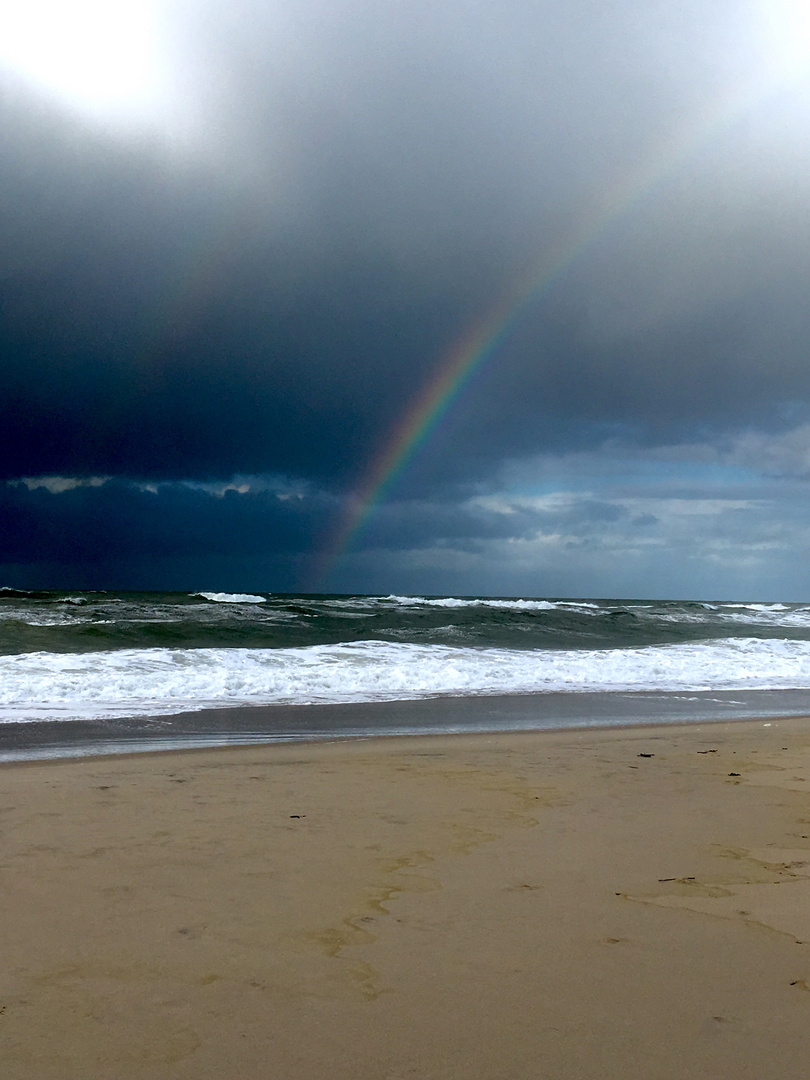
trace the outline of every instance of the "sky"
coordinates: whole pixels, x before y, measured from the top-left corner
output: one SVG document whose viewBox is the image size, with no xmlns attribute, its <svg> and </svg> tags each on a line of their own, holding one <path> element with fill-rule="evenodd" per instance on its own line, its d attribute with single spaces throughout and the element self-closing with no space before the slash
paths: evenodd
<svg viewBox="0 0 810 1080">
<path fill-rule="evenodd" d="M 810 8 L 799 0 L 502 0 L 122 0 L 0 1 L 0 584 L 20 588 L 300 591 L 775 600 L 810 600 L 810 140 Z"/>
</svg>

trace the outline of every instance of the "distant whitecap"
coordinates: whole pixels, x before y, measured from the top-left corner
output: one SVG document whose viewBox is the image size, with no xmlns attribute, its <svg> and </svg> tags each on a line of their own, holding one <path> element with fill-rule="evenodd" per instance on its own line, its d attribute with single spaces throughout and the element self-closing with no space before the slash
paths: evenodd
<svg viewBox="0 0 810 1080">
<path fill-rule="evenodd" d="M 190 595 L 198 596 L 210 601 L 220 603 L 238 604 L 247 603 L 251 604 L 258 603 L 267 603 L 266 597 L 253 594 L 214 592 L 198 592 Z"/>
</svg>

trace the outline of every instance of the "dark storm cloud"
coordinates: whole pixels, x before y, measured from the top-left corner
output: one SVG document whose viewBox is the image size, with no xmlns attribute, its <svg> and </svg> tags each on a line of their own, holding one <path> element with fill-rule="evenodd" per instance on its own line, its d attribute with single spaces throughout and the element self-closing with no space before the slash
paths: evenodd
<svg viewBox="0 0 810 1080">
<path fill-rule="evenodd" d="M 395 264 L 365 238 L 311 234 L 311 223 L 300 238 L 274 234 L 248 195 L 242 205 L 212 183 L 202 192 L 151 172 L 147 162 L 113 150 L 95 156 L 79 135 L 57 131 L 59 148 L 6 155 L 8 238 L 0 285 L 4 387 L 0 402 L 4 475 L 104 472 L 144 476 L 223 476 L 237 470 L 327 475 L 351 470 L 368 455 L 371 436 L 390 423 L 448 337 L 448 329 L 470 317 L 470 295 L 481 289 L 477 274 L 457 273 L 440 252 L 415 271 Z M 42 142 L 50 141 L 52 130 L 43 125 Z"/>
<path fill-rule="evenodd" d="M 219 495 L 180 484 L 168 484 L 149 491 L 128 482 L 95 480 L 89 484 L 61 490 L 61 484 L 51 479 L 31 490 L 23 483 L 0 486 L 0 564 L 6 585 L 25 581 L 23 567 L 34 563 L 45 569 L 43 585 L 56 587 L 67 578 L 69 587 L 104 588 L 114 576 L 122 588 L 197 587 L 213 580 L 228 588 L 249 565 L 258 587 L 293 588 L 308 571 L 310 557 L 335 507 L 318 494 L 301 495 L 278 490 L 260 490 L 249 495 L 227 490 Z M 227 568 L 230 562 L 237 567 L 229 581 Z"/>
<path fill-rule="evenodd" d="M 103 134 L 16 93 L 3 112 L 1 303 L 3 476 L 105 473 L 143 477 L 218 477 L 264 470 L 349 483 L 378 451 L 403 408 L 461 332 L 551 240 L 565 235 L 600 189 L 626 174 L 678 122 L 699 111 L 752 60 L 736 5 L 544 4 L 320 4 L 208 6 L 201 17 L 173 9 L 184 91 L 195 119 L 196 156 Z M 807 194 L 797 171 L 790 127 L 761 146 L 768 110 L 742 138 L 726 131 L 715 162 L 702 155 L 607 235 L 525 317 L 448 423 L 445 475 L 485 471 L 502 458 L 573 440 L 594 443 L 613 424 L 643 432 L 773 417 L 780 404 L 807 396 L 807 374 L 796 348 L 808 317 L 787 283 L 807 280 L 807 221 L 795 214 Z M 752 169 L 760 151 L 770 154 L 768 169 Z"/>
<path fill-rule="evenodd" d="M 607 441 L 647 450 L 690 442 L 725 461 L 801 472 L 807 415 L 810 252 L 806 137 L 810 92 L 801 80 L 783 85 L 756 6 L 730 2 L 520 2 L 372 3 L 359 0 L 220 4 L 169 6 L 175 95 L 141 132 L 101 126 L 7 76 L 0 84 L 0 477 L 116 477 L 103 486 L 63 490 L 6 488 L 6 563 L 36 548 L 58 562 L 84 545 L 88 558 L 127 558 L 128 539 L 172 559 L 182 520 L 195 521 L 186 540 L 201 558 L 263 549 L 304 556 L 318 548 L 340 493 L 358 483 L 431 373 L 472 322 L 620 187 L 660 157 L 675 129 L 685 133 L 655 180 L 585 245 L 558 280 L 532 301 L 401 479 L 397 501 L 361 542 L 371 547 L 496 544 L 508 536 L 525 542 L 548 526 L 537 507 L 494 516 L 469 501 L 497 487 L 512 462 L 596 450 Z M 237 474 L 278 476 L 310 485 L 296 512 L 270 493 L 219 498 L 170 483 L 157 498 L 125 482 L 225 481 Z M 608 525 L 656 516 L 601 500 L 598 493 L 565 513 Z M 741 110 L 717 108 L 759 81 L 764 88 Z"/>
</svg>

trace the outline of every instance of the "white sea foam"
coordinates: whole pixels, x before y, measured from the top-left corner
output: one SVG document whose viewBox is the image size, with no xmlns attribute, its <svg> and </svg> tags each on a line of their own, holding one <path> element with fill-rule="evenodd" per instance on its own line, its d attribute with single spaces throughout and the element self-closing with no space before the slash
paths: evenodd
<svg viewBox="0 0 810 1080">
<path fill-rule="evenodd" d="M 514 611 L 552 610 L 583 609 L 599 609 L 600 605 L 592 602 L 578 601 L 557 601 L 514 599 L 495 599 L 479 598 L 467 599 L 448 597 L 442 598 L 409 597 L 405 596 L 391 595 L 384 599 L 407 606 L 420 606 L 444 608 L 487 608 Z"/>
<path fill-rule="evenodd" d="M 781 603 L 772 603 L 768 604 L 758 603 L 725 602 L 716 606 L 722 609 L 745 609 L 754 611 L 767 612 L 784 611 L 788 610 L 787 606 Z"/>
<path fill-rule="evenodd" d="M 245 604 L 266 603 L 268 599 L 264 596 L 250 594 L 215 592 L 198 592 L 190 595 L 198 596 L 210 601 L 219 603 L 240 604 Z"/>
<path fill-rule="evenodd" d="M 380 599 L 384 602 L 393 603 L 412 608 L 423 607 L 454 609 L 477 609 L 486 608 L 507 611 L 572 611 L 599 616 L 611 611 L 621 610 L 643 618 L 675 623 L 704 623 L 708 617 L 703 612 L 711 612 L 710 619 L 747 624 L 766 624 L 791 627 L 810 626 L 810 606 L 789 606 L 781 603 L 703 602 L 699 604 L 700 611 L 689 611 L 679 607 L 667 612 L 658 604 L 633 602 L 629 604 L 607 601 L 523 599 L 507 599 L 404 596 L 394 594 Z"/>
<path fill-rule="evenodd" d="M 810 608 L 803 606 L 789 608 L 782 604 L 762 605 L 724 604 L 718 612 L 721 620 L 746 625 L 770 625 L 776 627 L 794 627 L 801 628 L 810 626 Z"/>
<path fill-rule="evenodd" d="M 707 642 L 595 651 L 505 650 L 371 641 L 284 649 L 153 649 L 77 654 L 31 653 L 0 657 L 0 721 L 170 714 L 208 707 L 284 703 L 351 702 L 512 693 L 624 691 L 643 690 L 675 691 L 810 688 L 810 641 L 726 639 Z"/>
</svg>

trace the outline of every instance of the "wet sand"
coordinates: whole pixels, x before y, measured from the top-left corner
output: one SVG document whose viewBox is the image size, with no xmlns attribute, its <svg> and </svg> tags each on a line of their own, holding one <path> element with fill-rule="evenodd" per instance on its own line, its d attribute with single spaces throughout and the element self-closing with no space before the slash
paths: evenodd
<svg viewBox="0 0 810 1080">
<path fill-rule="evenodd" d="M 280 704 L 211 708 L 167 715 L 75 720 L 35 718 L 24 714 L 15 721 L 5 714 L 0 725 L 0 762 L 182 748 L 377 736 L 576 729 L 582 728 L 689 723 L 810 716 L 810 690 L 738 690 L 730 691 L 657 691 L 567 692 L 449 697 L 352 703 L 310 704 Z"/>
<path fill-rule="evenodd" d="M 533 1080 L 537 1078 L 651 1080 L 780 1080 L 806 1072 L 810 992 L 810 719 L 696 726 L 417 737 L 176 752 L 0 766 L 0 1058 L 4 1080 L 268 1080 Z"/>
</svg>

